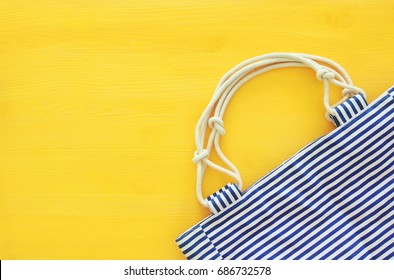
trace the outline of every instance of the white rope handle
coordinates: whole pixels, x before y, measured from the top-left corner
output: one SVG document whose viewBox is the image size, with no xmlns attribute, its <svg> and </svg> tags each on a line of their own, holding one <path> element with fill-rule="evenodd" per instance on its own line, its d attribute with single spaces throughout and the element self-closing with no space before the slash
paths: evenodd
<svg viewBox="0 0 394 280">
<path fill-rule="evenodd" d="M 235 93 L 241 86 L 254 77 L 270 70 L 287 67 L 308 67 L 313 69 L 316 73 L 316 78 L 324 82 L 324 97 L 323 102 L 326 109 L 326 116 L 329 121 L 328 115 L 333 113 L 333 108 L 338 104 L 343 102 L 356 94 L 360 93 L 365 96 L 364 90 L 353 85 L 352 80 L 344 69 L 338 64 L 326 58 L 312 55 L 296 53 L 271 53 L 246 60 L 226 73 L 220 81 L 211 100 L 198 121 L 195 132 L 196 150 L 192 161 L 197 164 L 197 173 L 196 192 L 198 200 L 203 206 L 208 207 L 207 202 L 202 193 L 202 184 L 205 173 L 206 167 L 209 166 L 217 170 L 234 178 L 239 188 L 242 189 L 242 180 L 239 172 L 235 165 L 226 157 L 220 148 L 219 139 L 225 133 L 223 119 L 224 112 L 230 100 Z M 343 98 L 336 104 L 332 106 L 329 103 L 329 84 L 331 83 L 343 88 Z M 210 161 L 209 158 L 213 145 L 221 160 L 229 169 L 225 168 Z M 212 129 L 205 148 L 204 147 L 204 142 L 207 125 Z M 320 64 L 325 63 L 327 66 Z"/>
</svg>

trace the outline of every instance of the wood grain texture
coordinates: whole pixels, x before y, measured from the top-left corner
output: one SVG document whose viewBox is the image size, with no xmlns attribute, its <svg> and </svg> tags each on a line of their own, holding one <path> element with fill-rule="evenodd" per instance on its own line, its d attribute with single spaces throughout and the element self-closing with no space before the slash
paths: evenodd
<svg viewBox="0 0 394 280">
<path fill-rule="evenodd" d="M 178 235 L 207 215 L 208 211 L 199 205 L 195 197 L 195 167 L 190 160 L 194 151 L 194 127 L 221 76 L 233 66 L 250 57 L 274 51 L 296 51 L 326 56 L 342 64 L 348 71 L 356 84 L 367 91 L 370 102 L 391 86 L 394 73 L 394 5 L 392 1 L 318 1 L 188 1 L 73 0 L 45 1 L 9 0 L 0 3 L 0 259 L 184 259 L 173 241 Z M 227 133 L 223 139 L 223 149 L 238 166 L 246 187 L 274 168 L 309 142 L 334 129 L 325 119 L 322 101 L 322 85 L 308 69 L 284 69 L 271 72 L 251 81 L 236 94 L 224 120 Z M 209 170 L 204 188 L 204 195 L 213 193 L 230 179 Z M 340 99 L 339 90 L 334 90 L 332 101 Z"/>
</svg>

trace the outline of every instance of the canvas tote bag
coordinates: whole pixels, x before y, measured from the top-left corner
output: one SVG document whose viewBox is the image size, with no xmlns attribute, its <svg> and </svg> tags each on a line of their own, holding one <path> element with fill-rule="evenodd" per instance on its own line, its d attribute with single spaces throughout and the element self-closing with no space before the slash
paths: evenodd
<svg viewBox="0 0 394 280">
<path fill-rule="evenodd" d="M 201 204 L 211 210 L 210 215 L 177 238 L 176 243 L 188 259 L 394 259 L 394 87 L 389 89 L 373 102 L 367 106 L 364 90 L 354 86 L 348 74 L 340 65 L 323 57 L 294 53 L 272 53 L 249 59 L 229 71 L 220 81 L 211 100 L 198 122 L 195 133 L 197 149 L 192 160 L 197 164 L 197 197 Z M 283 67 L 308 67 L 314 70 L 318 79 L 324 83 L 324 102 L 327 112 L 326 117 L 336 125 L 336 129 L 306 146 L 271 172 L 243 191 L 241 177 L 236 167 L 224 154 L 220 148 L 220 138 L 225 132 L 222 118 L 229 101 L 239 87 L 252 78 L 267 71 Z M 205 199 L 202 195 L 202 181 L 207 167 L 211 167 L 232 177 L 235 181 L 226 185 Z M 330 83 L 343 88 L 343 99 L 332 107 L 329 103 L 329 89 Z M 225 167 L 212 162 L 209 158 L 212 149 L 216 150 Z M 211 130 L 206 142 L 205 136 L 208 126 Z"/>
</svg>

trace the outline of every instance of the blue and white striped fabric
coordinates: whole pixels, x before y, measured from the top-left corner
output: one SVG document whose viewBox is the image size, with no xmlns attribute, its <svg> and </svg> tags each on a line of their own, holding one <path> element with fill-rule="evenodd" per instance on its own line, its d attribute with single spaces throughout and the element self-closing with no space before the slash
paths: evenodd
<svg viewBox="0 0 394 280">
<path fill-rule="evenodd" d="M 210 209 L 211 213 L 216 214 L 223 210 L 225 208 L 230 205 L 237 200 L 242 196 L 242 193 L 236 185 L 229 183 L 215 193 L 211 195 L 207 198 L 208 208 Z"/>
<path fill-rule="evenodd" d="M 175 241 L 188 259 L 394 259 L 394 86 L 368 106 L 354 111 L 351 103 L 336 108 L 338 124 L 343 124 L 332 132 L 309 144 L 273 171 L 262 178 L 250 187 L 240 196 L 213 210 L 211 215 L 183 234 Z M 230 187 L 234 191 L 235 185 L 228 185 L 227 189 L 216 193 L 215 200 Z"/>
<path fill-rule="evenodd" d="M 361 111 L 367 106 L 368 106 L 367 102 L 365 99 L 364 95 L 360 94 L 357 94 L 344 102 L 333 108 L 334 114 L 330 114 L 329 116 L 332 120 L 334 124 L 338 127 L 342 125 L 352 118 Z"/>
</svg>

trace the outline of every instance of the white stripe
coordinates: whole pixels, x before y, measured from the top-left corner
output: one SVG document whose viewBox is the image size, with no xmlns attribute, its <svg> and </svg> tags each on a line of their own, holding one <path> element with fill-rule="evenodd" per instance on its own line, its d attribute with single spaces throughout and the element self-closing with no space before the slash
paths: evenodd
<svg viewBox="0 0 394 280">
<path fill-rule="evenodd" d="M 203 259 L 210 259 L 216 255 L 217 254 L 219 253 L 215 250 L 210 254 L 208 255 Z M 194 259 L 199 259 L 197 257 Z"/>
<path fill-rule="evenodd" d="M 190 230 L 183 234 L 182 238 L 177 241 L 177 243 L 181 248 L 182 246 L 182 250 L 185 250 L 193 244 L 194 244 L 195 240 L 200 238 L 198 237 L 202 235 L 202 233 L 198 233 L 200 234 L 195 238 L 191 238 L 198 232 L 195 232 L 201 230 L 201 226 L 199 226 L 193 230 Z M 188 243 L 190 244 L 187 244 Z M 186 244 L 188 245 L 185 245 Z"/>
<path fill-rule="evenodd" d="M 357 108 L 360 110 L 361 110 L 365 107 L 367 107 L 367 106 L 364 100 L 360 95 L 357 95 L 353 97 L 358 100 L 360 103 L 359 105 L 358 102 L 355 101 L 354 104 L 356 107 Z"/>
<path fill-rule="evenodd" d="M 349 251 L 343 255 L 340 259 L 345 259 L 349 257 L 353 253 L 361 248 L 363 248 L 358 254 L 354 256 L 354 260 L 360 257 L 366 253 L 376 245 L 390 235 L 394 233 L 389 231 L 374 242 L 367 246 L 367 245 L 364 244 L 366 243 L 373 239 L 382 232 L 388 228 L 392 228 L 393 226 L 392 224 L 388 223 L 387 224 L 387 225 L 380 228 L 367 237 L 363 238 L 363 242 L 361 242 L 356 246 L 352 248 L 352 251 Z M 341 252 L 340 252 L 336 254 L 343 253 L 343 251 L 342 250 Z"/>
<path fill-rule="evenodd" d="M 193 258 L 196 259 L 201 259 L 202 256 L 214 247 L 211 245 L 209 246 L 202 251 Z M 215 255 L 217 252 L 216 248 L 214 251 Z M 205 257 L 204 259 L 206 259 Z"/>
<path fill-rule="evenodd" d="M 194 246 L 195 243 L 199 240 L 201 240 L 199 239 L 205 236 L 202 233 L 200 234 L 192 240 L 187 241 L 190 242 L 181 249 L 184 251 L 193 246 Z M 184 244 L 188 242 L 183 242 L 185 243 L 181 243 Z M 192 236 L 195 234 L 190 235 Z"/>
<path fill-rule="evenodd" d="M 352 102 L 350 103 L 354 103 L 354 100 L 348 100 L 348 102 L 343 103 L 343 107 L 344 105 L 348 110 L 351 116 L 349 119 L 352 119 L 355 115 L 359 113 L 359 111 L 358 111 L 355 113 L 353 109 L 350 105 L 349 103 Z"/>
<path fill-rule="evenodd" d="M 350 119 L 345 111 L 342 106 L 338 106 L 334 109 L 338 111 L 339 111 L 345 120 L 343 121 L 341 117 L 340 120 L 342 124 L 348 122 L 349 118 Z M 343 105 L 342 103 L 341 105 Z"/>
<path fill-rule="evenodd" d="M 387 250 L 387 252 L 383 254 L 380 258 L 381 259 L 386 259 L 388 255 L 394 253 L 394 247 L 393 247 L 389 250 Z M 391 234 L 393 234 L 392 232 Z M 393 245 L 392 243 L 391 245 Z"/>
<path fill-rule="evenodd" d="M 367 101 L 366 103 L 366 99 L 361 96 L 358 98 L 364 107 L 368 106 Z"/>
<path fill-rule="evenodd" d="M 230 203 L 228 203 L 226 199 L 223 195 L 223 193 L 226 193 L 227 194 L 225 189 L 223 187 L 222 193 L 220 193 L 219 192 L 218 197 L 219 195 L 225 205 L 226 206 L 221 209 L 222 210 L 230 205 Z M 218 203 L 220 204 L 219 200 L 218 198 Z"/>
<path fill-rule="evenodd" d="M 191 250 L 186 254 L 184 255 L 188 257 L 189 256 L 193 254 L 197 251 L 202 247 L 208 243 L 210 241 L 205 237 L 203 237 L 203 241 L 197 246 Z M 200 240 L 201 239 L 196 239 L 196 241 Z"/>
</svg>

